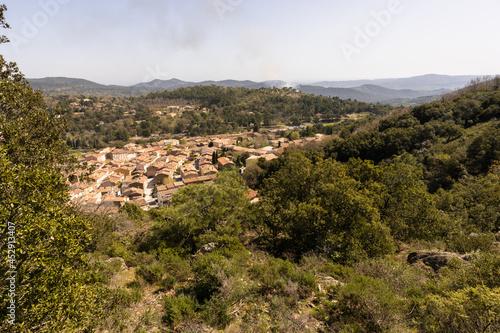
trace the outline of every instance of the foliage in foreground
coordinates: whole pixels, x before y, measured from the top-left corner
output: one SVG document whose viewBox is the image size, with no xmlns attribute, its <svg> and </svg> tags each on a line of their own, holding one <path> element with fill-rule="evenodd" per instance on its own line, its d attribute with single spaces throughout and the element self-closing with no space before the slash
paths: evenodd
<svg viewBox="0 0 500 333">
<path fill-rule="evenodd" d="M 100 318 L 110 305 L 106 287 L 95 283 L 86 273 L 87 263 L 85 254 L 91 243 L 91 224 L 83 219 L 77 211 L 68 205 L 68 189 L 62 174 L 65 167 L 71 167 L 72 160 L 68 156 L 65 144 L 62 140 L 63 122 L 45 107 L 41 93 L 33 90 L 14 64 L 6 62 L 0 55 L 0 227 L 3 232 L 0 241 L 0 273 L 2 279 L 15 278 L 13 290 L 10 283 L 0 283 L 1 298 L 0 303 L 0 331 L 50 332 L 64 330 L 71 332 L 94 327 L 96 318 Z M 13 313 L 6 307 L 15 300 L 15 325 L 8 324 L 7 315 Z M 3 16 L 5 6 L 0 6 L 0 26 L 6 27 Z"/>
<path fill-rule="evenodd" d="M 475 332 L 497 332 L 500 328 L 500 255 L 498 251 L 500 212 L 498 124 L 493 119 L 499 114 L 498 81 L 446 100 L 382 119 L 372 132 L 345 127 L 339 138 L 322 147 L 290 152 L 279 160 L 259 167 L 253 184 L 259 187 L 261 203 L 252 206 L 245 194 L 248 190 L 238 173 L 221 173 L 215 183 L 182 188 L 174 197 L 172 206 L 145 213 L 130 203 L 116 216 L 83 215 L 68 205 L 67 187 L 61 172 L 72 165 L 62 140 L 63 124 L 46 108 L 39 93 L 32 90 L 14 65 L 0 57 L 0 225 L 3 231 L 0 246 L 3 259 L 9 256 L 8 235 L 15 238 L 15 260 L 0 262 L 0 275 L 16 269 L 16 326 L 7 323 L 8 285 L 1 284 L 1 331 L 52 332 L 76 332 L 102 330 L 121 332 L 224 330 L 228 332 L 388 332 Z M 422 265 L 410 265 L 404 260 L 411 249 L 435 247 L 468 254 L 467 260 L 455 259 L 436 273 Z M 211 103 L 229 112 L 235 97 L 232 92 L 216 93 Z M 301 97 L 313 113 L 337 101 L 326 99 L 314 106 L 314 100 Z M 151 300 L 161 300 L 160 308 L 147 307 Z M 4 6 L 0 8 L 0 25 L 6 27 L 3 17 Z M 269 103 L 285 103 L 270 95 Z M 178 93 L 193 93 L 207 91 L 202 89 Z"/>
</svg>

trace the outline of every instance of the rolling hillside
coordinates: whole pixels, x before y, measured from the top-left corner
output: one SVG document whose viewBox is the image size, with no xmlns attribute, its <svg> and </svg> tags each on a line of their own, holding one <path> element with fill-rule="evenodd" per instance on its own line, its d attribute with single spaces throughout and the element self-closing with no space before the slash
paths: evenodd
<svg viewBox="0 0 500 333">
<path fill-rule="evenodd" d="M 366 80 L 354 81 L 329 81 L 293 86 L 304 93 L 332 97 L 336 97 L 370 103 L 390 103 L 394 105 L 417 105 L 430 100 L 438 99 L 440 95 L 448 92 L 452 89 L 461 88 L 474 77 L 470 76 L 461 76 L 425 75 L 425 76 L 401 79 Z M 265 88 L 281 88 L 292 85 L 286 82 L 277 80 L 258 82 L 247 80 L 242 81 L 234 80 L 190 82 L 177 79 L 163 80 L 158 79 L 148 82 L 139 83 L 131 86 L 105 85 L 82 79 L 58 77 L 51 78 L 29 79 L 30 84 L 35 88 L 39 89 L 50 95 L 72 95 L 111 96 L 123 97 L 130 96 L 137 96 L 153 92 L 178 89 L 183 87 L 202 86 L 210 85 L 256 89 Z"/>
</svg>

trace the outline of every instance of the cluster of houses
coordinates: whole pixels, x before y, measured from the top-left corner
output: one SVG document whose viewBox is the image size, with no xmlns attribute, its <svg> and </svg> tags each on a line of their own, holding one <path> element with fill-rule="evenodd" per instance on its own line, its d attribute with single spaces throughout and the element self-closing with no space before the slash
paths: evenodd
<svg viewBox="0 0 500 333">
<path fill-rule="evenodd" d="M 263 135 L 254 132 L 215 136 L 186 138 L 181 141 L 175 139 L 165 140 L 149 144 L 145 147 L 130 143 L 121 148 L 110 148 L 87 154 L 78 161 L 87 166 L 80 171 L 66 176 L 71 189 L 69 194 L 72 201 L 91 211 L 101 210 L 107 212 L 115 212 L 127 202 L 133 202 L 146 210 L 150 208 L 169 204 L 173 195 L 183 186 L 213 182 L 216 177 L 218 171 L 234 167 L 233 155 L 247 152 L 249 157 L 245 160 L 247 164 L 260 158 L 271 160 L 276 158 L 283 153 L 285 148 L 292 144 L 302 145 L 310 141 L 317 141 L 322 138 L 310 138 L 298 141 L 290 141 L 285 138 L 274 139 L 273 135 L 268 135 L 270 145 L 260 149 L 250 146 L 242 148 L 241 143 Z M 214 151 L 225 152 L 226 156 L 214 160 Z M 87 170 L 92 171 L 89 175 Z"/>
</svg>

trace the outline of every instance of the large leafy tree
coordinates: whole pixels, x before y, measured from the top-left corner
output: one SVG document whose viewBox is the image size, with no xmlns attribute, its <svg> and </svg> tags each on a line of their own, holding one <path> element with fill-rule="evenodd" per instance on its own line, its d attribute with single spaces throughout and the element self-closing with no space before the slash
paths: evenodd
<svg viewBox="0 0 500 333">
<path fill-rule="evenodd" d="M 146 244 L 148 248 L 169 247 L 176 247 L 183 251 L 193 253 L 205 244 L 213 242 L 218 243 L 219 247 L 228 247 L 241 246 L 239 238 L 243 234 L 243 229 L 253 215 L 250 200 L 244 195 L 247 190 L 240 175 L 233 171 L 227 171 L 218 174 L 216 181 L 210 184 L 191 185 L 180 189 L 173 197 L 172 206 L 164 208 L 159 212 L 162 217 L 161 222 L 157 223 L 151 233 L 151 237 Z"/>
<path fill-rule="evenodd" d="M 276 253 L 291 252 L 300 255 L 310 251 L 323 251 L 343 262 L 382 255 L 391 252 L 393 244 L 392 240 L 409 241 L 416 239 L 430 240 L 444 236 L 449 227 L 446 226 L 446 215 L 438 210 L 432 197 L 428 192 L 422 179 L 422 172 L 411 155 L 405 154 L 391 161 L 376 165 L 370 161 L 358 159 L 351 159 L 346 163 L 328 160 L 320 160 L 314 163 L 300 152 L 291 152 L 284 157 L 281 167 L 265 180 L 261 190 L 262 236 Z"/>
<path fill-rule="evenodd" d="M 42 94 L 32 89 L 15 64 L 7 61 L 0 55 L 0 228 L 2 232 L 0 239 L 0 275 L 4 280 L 8 277 L 15 277 L 15 296 L 9 284 L 1 282 L 0 317 L 0 331 L 44 332 L 67 331 L 82 331 L 82 327 L 91 327 L 90 316 L 95 308 L 98 294 L 95 288 L 79 274 L 85 263 L 84 251 L 90 241 L 90 226 L 68 204 L 67 186 L 61 171 L 71 165 L 62 136 L 63 124 L 60 118 L 45 107 Z M 7 321 L 7 305 L 15 300 L 15 325 Z M 0 26 L 8 28 L 3 15 L 6 8 L 3 4 L 0 8 Z M 0 42 L 7 42 L 6 38 L 2 35 Z"/>
<path fill-rule="evenodd" d="M 392 252 L 392 240 L 389 229 L 381 223 L 376 203 L 376 193 L 365 186 L 362 181 L 355 179 L 348 175 L 349 170 L 347 166 L 335 161 L 320 161 L 315 164 L 298 151 L 287 155 L 280 170 L 264 181 L 260 210 L 262 214 L 262 236 L 276 253 L 289 252 L 301 255 L 309 251 L 324 251 L 338 260 L 346 262 L 366 257 L 372 257 Z"/>
</svg>

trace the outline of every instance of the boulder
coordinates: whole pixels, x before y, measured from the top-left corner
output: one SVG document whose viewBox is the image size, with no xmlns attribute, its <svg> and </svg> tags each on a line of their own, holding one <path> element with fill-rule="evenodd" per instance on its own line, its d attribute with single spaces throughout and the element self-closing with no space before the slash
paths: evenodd
<svg viewBox="0 0 500 333">
<path fill-rule="evenodd" d="M 218 246 L 218 243 L 210 243 L 203 245 L 198 251 L 198 253 L 204 254 L 206 253 L 210 253 L 214 251 Z"/>
<path fill-rule="evenodd" d="M 339 285 L 343 286 L 345 284 L 337 280 L 330 276 L 322 275 L 316 275 L 318 283 L 317 285 L 318 289 L 320 292 L 324 292 L 326 287 L 329 286 L 335 286 Z"/>
<path fill-rule="evenodd" d="M 411 264 L 421 261 L 426 265 L 431 267 L 434 271 L 438 271 L 439 269 L 448 265 L 448 260 L 452 258 L 456 258 L 465 259 L 454 253 L 439 251 L 416 251 L 418 252 L 413 252 L 408 255 L 407 262 Z"/>
</svg>

